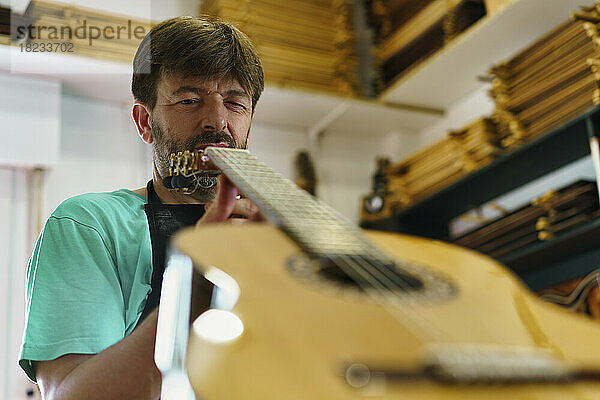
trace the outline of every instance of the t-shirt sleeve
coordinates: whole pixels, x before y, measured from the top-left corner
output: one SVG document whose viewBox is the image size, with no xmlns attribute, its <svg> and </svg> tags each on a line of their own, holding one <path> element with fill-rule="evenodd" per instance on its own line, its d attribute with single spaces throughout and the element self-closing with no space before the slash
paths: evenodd
<svg viewBox="0 0 600 400">
<path fill-rule="evenodd" d="M 52 217 L 47 222 L 37 242 L 27 270 L 27 311 L 25 328 L 19 363 L 30 379 L 36 381 L 31 361 L 51 360 L 68 353 L 96 354 L 122 339 L 125 331 L 124 302 L 114 256 L 96 227 L 76 221 L 69 217 Z"/>
</svg>

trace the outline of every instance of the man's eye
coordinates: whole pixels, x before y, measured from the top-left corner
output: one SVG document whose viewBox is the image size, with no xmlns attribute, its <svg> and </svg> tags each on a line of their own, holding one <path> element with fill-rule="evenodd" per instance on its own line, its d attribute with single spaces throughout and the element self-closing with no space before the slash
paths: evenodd
<svg viewBox="0 0 600 400">
<path fill-rule="evenodd" d="M 198 102 L 196 99 L 185 99 L 180 101 L 180 104 L 188 105 L 195 104 Z"/>
<path fill-rule="evenodd" d="M 246 108 L 247 107 L 243 104 L 235 102 L 229 101 L 231 102 L 227 102 L 227 104 L 229 104 L 233 106 L 241 108 L 245 110 Z"/>
</svg>

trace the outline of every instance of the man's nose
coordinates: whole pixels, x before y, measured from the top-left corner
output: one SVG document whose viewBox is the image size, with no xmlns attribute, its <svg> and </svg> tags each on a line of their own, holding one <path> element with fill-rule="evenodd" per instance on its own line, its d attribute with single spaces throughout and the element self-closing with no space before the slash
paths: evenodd
<svg viewBox="0 0 600 400">
<path fill-rule="evenodd" d="M 206 102 L 205 110 L 204 111 L 201 122 L 203 130 L 207 130 L 224 131 L 226 127 L 226 108 L 221 99 L 217 99 L 213 98 Z"/>
</svg>

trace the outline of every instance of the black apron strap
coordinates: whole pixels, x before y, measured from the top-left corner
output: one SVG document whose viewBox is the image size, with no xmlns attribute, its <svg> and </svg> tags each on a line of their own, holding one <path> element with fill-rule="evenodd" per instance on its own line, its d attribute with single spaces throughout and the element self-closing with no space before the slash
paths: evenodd
<svg viewBox="0 0 600 400">
<path fill-rule="evenodd" d="M 138 322 L 138 326 L 158 305 L 160 300 L 160 295 L 164 270 L 166 262 L 166 252 L 169 239 L 177 231 L 181 228 L 194 225 L 203 214 L 205 210 L 204 205 L 196 204 L 192 205 L 170 204 L 163 204 L 154 189 L 152 180 L 147 183 L 147 190 L 148 202 L 145 206 L 145 210 L 148 221 L 150 236 L 152 247 L 152 267 L 151 290 L 149 294 L 143 312 Z"/>
</svg>

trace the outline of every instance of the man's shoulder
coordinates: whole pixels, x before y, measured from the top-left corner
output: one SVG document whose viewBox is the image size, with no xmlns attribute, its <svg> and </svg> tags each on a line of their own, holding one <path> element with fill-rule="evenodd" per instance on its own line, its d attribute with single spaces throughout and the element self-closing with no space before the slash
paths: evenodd
<svg viewBox="0 0 600 400">
<path fill-rule="evenodd" d="M 91 218 L 95 220 L 113 216 L 121 218 L 128 215 L 134 216 L 144 212 L 144 205 L 147 201 L 144 197 L 129 190 L 123 189 L 111 192 L 86 193 L 70 197 L 61 202 L 50 217 L 59 218 L 87 219 Z"/>
</svg>

